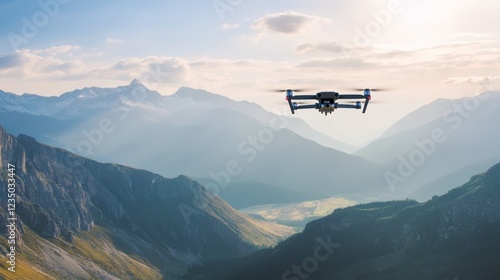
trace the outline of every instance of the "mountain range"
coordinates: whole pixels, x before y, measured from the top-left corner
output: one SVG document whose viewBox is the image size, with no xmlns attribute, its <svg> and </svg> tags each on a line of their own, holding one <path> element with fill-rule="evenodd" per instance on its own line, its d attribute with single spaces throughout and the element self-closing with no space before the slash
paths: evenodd
<svg viewBox="0 0 500 280">
<path fill-rule="evenodd" d="M 183 174 L 197 178 L 209 185 L 232 204 L 244 207 L 260 204 L 259 198 L 268 197 L 267 203 L 279 203 L 322 198 L 337 194 L 366 192 L 385 185 L 382 168 L 360 157 L 340 151 L 353 149 L 313 130 L 300 119 L 280 116 L 266 111 L 256 104 L 243 101 L 238 102 L 216 94 L 184 87 L 172 95 L 164 96 L 148 89 L 136 79 L 130 85 L 113 88 L 86 88 L 65 93 L 57 97 L 46 97 L 30 94 L 17 95 L 0 91 L 0 124 L 13 134 L 21 133 L 33 136 L 40 142 L 63 148 L 83 156 L 105 162 L 112 162 L 149 170 L 168 177 L 174 177 Z M 260 194 L 254 199 L 240 200 L 250 191 Z M 319 174 L 316 176 L 302 176 L 305 174 Z M 308 134 L 309 140 L 302 136 Z"/>
<path fill-rule="evenodd" d="M 500 105 L 500 92 L 485 92 L 474 97 L 455 99 L 439 99 L 410 113 L 396 123 L 384 133 L 382 137 L 356 152 L 355 154 L 380 165 L 384 166 L 387 185 L 391 185 L 395 192 L 401 197 L 417 198 L 422 201 L 429 199 L 434 195 L 444 194 L 455 185 L 465 183 L 473 175 L 484 170 L 493 164 L 500 161 L 500 153 L 498 147 L 500 140 L 500 130 L 498 130 L 496 120 L 500 117 L 498 109 Z"/>
<path fill-rule="evenodd" d="M 85 88 L 68 92 L 56 97 L 44 97 L 32 94 L 17 95 L 0 91 L 0 124 L 16 135 L 20 133 L 33 136 L 40 142 L 67 149 L 80 155 L 104 162 L 113 162 L 149 170 L 168 177 L 185 174 L 211 187 L 224 199 L 236 208 L 241 208 L 264 204 L 296 202 L 349 194 L 368 193 L 372 197 L 380 199 L 409 197 L 424 201 L 435 195 L 443 194 L 455 185 L 466 182 L 473 174 L 483 171 L 492 164 L 500 160 L 500 155 L 495 148 L 500 138 L 495 122 L 500 96 L 499 92 L 486 92 L 474 97 L 458 99 L 438 99 L 410 113 L 392 126 L 378 139 L 351 155 L 341 151 L 353 152 L 354 148 L 327 137 L 312 129 L 300 119 L 273 114 L 253 103 L 232 100 L 226 97 L 200 90 L 183 87 L 171 96 L 163 96 L 146 88 L 140 81 L 134 80 L 128 85 L 115 88 Z M 329 174 L 307 177 L 302 174 Z"/>
<path fill-rule="evenodd" d="M 151 118 L 156 118 L 187 109 L 203 111 L 208 109 L 221 108 L 229 108 L 249 116 L 263 123 L 267 123 L 278 115 L 268 112 L 256 104 L 245 101 L 237 102 L 226 97 L 202 90 L 198 90 L 182 86 L 175 94 L 168 96 L 162 96 L 156 91 L 152 91 L 145 87 L 139 80 L 135 79 L 127 86 L 122 86 L 115 88 L 103 88 L 93 87 L 76 90 L 57 96 L 46 97 L 34 94 L 28 94 L 18 95 L 0 90 L 0 112 L 12 112 L 27 113 L 31 115 L 51 117 L 58 119 L 71 119 L 87 115 L 91 112 L 96 113 L 111 109 L 122 117 L 133 109 L 142 109 L 148 112 Z M 308 139 L 313 140 L 324 146 L 349 153 L 354 151 L 358 148 L 333 139 L 309 127 L 305 122 L 297 118 L 281 117 L 287 128 Z M 180 119 L 175 119 L 174 123 L 182 123 L 185 119 L 188 123 L 195 117 L 188 115 Z M 224 121 L 217 118 L 218 122 Z"/>
<path fill-rule="evenodd" d="M 11 136 L 0 126 L 0 176 L 2 185 L 7 185 L 7 178 L 14 178 L 16 201 L 15 211 L 17 236 L 17 258 L 18 268 L 16 276 L 25 279 L 97 279 L 173 279 L 184 273 L 190 264 L 207 262 L 231 256 L 241 256 L 260 248 L 270 246 L 293 231 L 287 227 L 257 220 L 237 211 L 197 182 L 185 176 L 168 179 L 151 172 L 115 164 L 103 164 L 60 149 L 41 144 L 27 135 Z M 5 199 L 0 202 L 0 240 L 2 251 L 2 267 L 6 267 L 7 232 L 7 218 L 11 216 Z M 7 197 L 7 188 L 1 188 L 0 193 L 1 197 Z M 10 272 L 2 269 L 0 275 L 8 278 Z M 8 171 L 13 164 L 15 170 Z"/>
<path fill-rule="evenodd" d="M 500 245 L 498 238 L 500 231 L 500 164 L 496 164 L 486 172 L 473 176 L 469 182 L 425 203 L 419 203 L 413 200 L 368 203 L 337 210 L 325 217 L 309 223 L 304 231 L 289 238 L 273 248 L 262 250 L 249 256 L 220 263 L 216 262 L 208 265 L 192 267 L 189 275 L 184 279 L 258 279 L 262 280 L 281 279 L 295 280 L 300 279 L 320 280 L 335 279 L 498 279 L 500 272 L 498 264 Z"/>
</svg>

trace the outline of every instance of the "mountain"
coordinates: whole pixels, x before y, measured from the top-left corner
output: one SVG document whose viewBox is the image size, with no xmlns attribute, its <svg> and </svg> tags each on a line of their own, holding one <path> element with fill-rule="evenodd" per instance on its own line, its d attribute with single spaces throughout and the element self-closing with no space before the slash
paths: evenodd
<svg viewBox="0 0 500 280">
<path fill-rule="evenodd" d="M 463 167 L 449 174 L 447 174 L 427 184 L 423 185 L 407 196 L 410 198 L 415 199 L 419 201 L 424 202 L 430 199 L 436 195 L 442 195 L 448 192 L 452 188 L 457 185 L 461 185 L 469 181 L 471 177 L 475 174 L 481 173 L 485 171 L 494 164 L 500 161 L 500 157 L 495 157 L 497 158 L 493 158 Z"/>
<path fill-rule="evenodd" d="M 15 134 L 20 133 L 28 134 L 46 143 L 64 148 L 80 155 L 101 161 L 112 162 L 149 170 L 168 177 L 184 174 L 198 178 L 206 178 L 217 193 L 237 183 L 241 186 L 247 182 L 255 182 L 259 185 L 271 185 L 283 190 L 288 197 L 297 197 L 296 193 L 304 193 L 303 200 L 320 198 L 345 193 L 367 192 L 386 185 L 381 168 L 359 157 L 335 150 L 303 137 L 294 131 L 293 126 L 307 134 L 311 129 L 298 119 L 288 118 L 267 112 L 257 105 L 249 102 L 237 102 L 225 97 L 204 91 L 182 87 L 172 96 L 162 96 L 148 89 L 137 80 L 129 85 L 110 89 L 86 88 L 66 93 L 58 97 L 45 98 L 28 95 L 16 96 L 4 93 L 5 106 L 0 103 L 0 123 Z M 236 196 L 242 196 L 250 190 L 257 190 L 247 183 L 248 188 L 239 188 Z M 281 200 L 276 196 L 278 200 L 266 202 L 271 203 L 290 202 Z M 251 205 L 259 204 L 260 200 L 256 199 Z M 303 176 L 303 174 L 318 174 L 315 176 Z M 260 193 L 259 198 L 267 194 Z"/>
<path fill-rule="evenodd" d="M 452 100 L 438 100 L 411 113 L 396 124 L 384 134 L 389 136 L 376 140 L 354 154 L 383 165 L 386 171 L 385 176 L 389 185 L 402 189 L 402 195 L 407 195 L 423 185 L 430 183 L 446 175 L 451 174 L 472 165 L 477 165 L 488 160 L 500 158 L 500 153 L 497 147 L 500 140 L 500 132 L 497 128 L 496 120 L 500 117 L 498 109 L 500 105 L 500 92 L 486 92 L 474 97 Z M 462 175 L 468 178 L 474 174 L 469 172 Z M 407 125 L 407 129 L 402 128 Z"/>
<path fill-rule="evenodd" d="M 278 115 L 268 112 L 256 104 L 245 101 L 237 102 L 226 97 L 202 90 L 182 87 L 175 93 L 169 96 L 162 96 L 156 91 L 151 91 L 135 78 L 128 86 L 122 86 L 115 88 L 101 88 L 93 87 L 76 90 L 65 93 L 60 96 L 45 97 L 32 94 L 24 94 L 20 96 L 0 90 L 0 112 L 14 112 L 27 113 L 33 115 L 54 117 L 58 119 L 68 119 L 84 115 L 90 112 L 95 113 L 105 110 L 112 110 L 123 117 L 131 108 L 148 110 L 160 115 L 187 109 L 201 110 L 219 108 L 228 108 L 245 114 L 263 123 L 267 122 Z M 358 148 L 331 138 L 313 129 L 301 119 L 281 116 L 280 119 L 285 120 L 287 128 L 308 139 L 315 141 L 321 145 L 349 153 L 354 151 Z"/>
<path fill-rule="evenodd" d="M 283 235 L 291 232 L 290 228 L 257 220 L 237 211 L 198 183 L 185 176 L 169 179 L 147 171 L 114 164 L 103 164 L 60 149 L 47 146 L 26 135 L 12 136 L 0 126 L 0 176 L 2 185 L 15 184 L 14 192 L 1 187 L 0 196 L 7 198 L 9 193 L 15 193 L 16 199 L 15 214 L 17 218 L 17 254 L 20 277 L 25 279 L 42 278 L 158 279 L 162 277 L 175 278 L 184 272 L 189 264 L 207 262 L 230 256 L 240 256 L 259 248 L 275 244 Z M 4 198 L 0 203 L 0 226 L 2 250 L 2 267 L 6 266 L 6 258 L 10 250 L 5 237 L 13 230 L 6 225 L 11 213 Z M 0 275 L 8 277 L 8 270 L 2 270 Z"/>
<path fill-rule="evenodd" d="M 408 114 L 394 124 L 382 134 L 381 138 L 383 138 L 391 136 L 407 130 L 415 129 L 442 117 L 443 113 L 450 109 L 456 104 L 458 105 L 462 100 L 458 99 L 453 100 L 451 99 L 447 99 L 439 98 L 427 104 Z"/>
<path fill-rule="evenodd" d="M 281 279 L 308 279 L 312 280 L 345 279 L 497 279 L 500 274 L 498 263 L 500 224 L 500 163 L 483 173 L 475 176 L 467 183 L 425 203 L 421 203 L 411 200 L 371 203 L 335 210 L 331 215 L 309 223 L 304 231 L 293 236 L 271 249 L 265 249 L 246 257 L 205 266 L 192 267 L 189 275 L 184 279 L 258 279 L 262 280 Z"/>
</svg>

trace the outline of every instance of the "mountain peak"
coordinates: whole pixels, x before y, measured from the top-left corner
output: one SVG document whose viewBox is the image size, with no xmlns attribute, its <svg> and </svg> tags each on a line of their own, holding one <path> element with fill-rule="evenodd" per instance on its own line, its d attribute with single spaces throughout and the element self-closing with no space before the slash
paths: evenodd
<svg viewBox="0 0 500 280">
<path fill-rule="evenodd" d="M 139 85 L 144 86 L 141 81 L 136 78 L 132 80 L 130 84 L 130 86 L 132 86 Z"/>
</svg>

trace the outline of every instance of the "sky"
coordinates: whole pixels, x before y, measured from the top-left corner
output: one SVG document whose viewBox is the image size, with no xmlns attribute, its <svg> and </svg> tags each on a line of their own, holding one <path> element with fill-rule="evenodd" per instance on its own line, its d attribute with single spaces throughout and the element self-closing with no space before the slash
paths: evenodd
<svg viewBox="0 0 500 280">
<path fill-rule="evenodd" d="M 271 89 L 306 88 L 313 94 L 318 91 L 333 91 L 352 93 L 351 88 L 386 88 L 385 92 L 375 93 L 366 115 L 357 110 L 339 110 L 326 117 L 314 110 L 297 112 L 296 117 L 302 118 L 317 130 L 351 145 L 362 146 L 380 135 L 396 121 L 413 110 L 438 98 L 459 98 L 473 95 L 500 85 L 500 2 L 491 0 L 479 1 L 344 0 L 330 1 L 279 0 L 273 1 L 251 0 L 180 0 L 176 1 L 156 0 L 147 1 L 75 0 L 1 0 L 0 5 L 0 89 L 18 94 L 31 93 L 50 96 L 85 87 L 114 87 L 127 84 L 135 78 L 164 95 L 170 95 L 183 85 L 224 95 L 236 100 L 246 100 L 257 103 L 270 111 L 281 114 L 290 114 L 283 94 L 271 93 Z"/>
</svg>

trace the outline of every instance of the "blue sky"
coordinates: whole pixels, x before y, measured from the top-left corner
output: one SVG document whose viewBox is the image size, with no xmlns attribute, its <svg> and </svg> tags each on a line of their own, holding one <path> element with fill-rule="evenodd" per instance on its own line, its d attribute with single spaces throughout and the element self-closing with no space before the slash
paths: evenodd
<svg viewBox="0 0 500 280">
<path fill-rule="evenodd" d="M 337 112 L 330 119 L 313 112 L 305 112 L 300 115 L 314 127 L 340 140 L 360 145 L 379 134 L 392 123 L 412 110 L 437 98 L 456 98 L 478 94 L 475 90 L 483 84 L 495 86 L 500 82 L 499 64 L 500 4 L 492 0 L 476 1 L 443 1 L 377 0 L 307 1 L 299 0 L 265 1 L 259 0 L 153 1 L 3 0 L 0 5 L 0 89 L 20 94 L 26 92 L 47 95 L 58 95 L 66 91 L 87 86 L 112 87 L 129 83 L 134 77 L 165 95 L 172 94 L 180 85 L 204 89 L 236 99 L 256 102 L 270 110 L 286 114 L 286 106 L 276 105 L 283 97 L 270 95 L 265 89 L 306 87 L 318 90 L 338 90 L 349 87 L 385 87 L 397 89 L 374 98 L 384 99 L 385 103 L 370 108 L 370 119 L 376 123 L 353 136 L 350 132 L 352 126 L 362 126 L 368 116 L 355 112 Z"/>
</svg>

